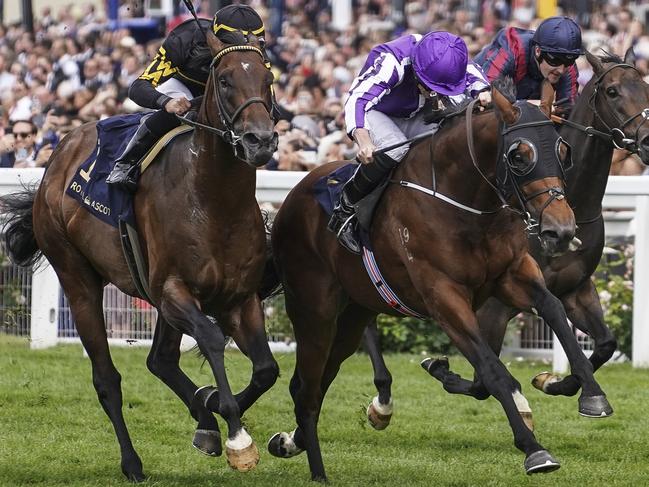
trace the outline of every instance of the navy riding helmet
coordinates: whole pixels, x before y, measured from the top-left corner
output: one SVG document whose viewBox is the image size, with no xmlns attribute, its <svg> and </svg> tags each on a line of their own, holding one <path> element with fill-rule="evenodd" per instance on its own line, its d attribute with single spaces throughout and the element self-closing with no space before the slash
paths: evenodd
<svg viewBox="0 0 649 487">
<path fill-rule="evenodd" d="M 569 17 L 561 16 L 547 18 L 539 25 L 533 36 L 533 42 L 538 45 L 542 52 L 562 56 L 577 57 L 583 53 L 581 31 L 577 23 Z"/>
</svg>

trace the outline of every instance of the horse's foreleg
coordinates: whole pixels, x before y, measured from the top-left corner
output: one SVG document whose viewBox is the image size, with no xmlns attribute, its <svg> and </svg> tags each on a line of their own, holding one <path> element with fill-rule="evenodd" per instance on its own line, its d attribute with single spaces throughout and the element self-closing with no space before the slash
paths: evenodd
<svg viewBox="0 0 649 487">
<path fill-rule="evenodd" d="M 595 343 L 595 348 L 589 359 L 595 372 L 611 358 L 617 347 L 616 339 L 604 322 L 603 314 L 598 295 L 592 280 L 588 279 L 575 291 L 561 298 L 566 310 L 567 315 L 574 326 L 592 337 Z M 577 393 L 580 387 L 579 380 L 573 374 L 561 379 L 555 376 L 547 382 L 546 388 L 541 388 L 547 393 L 553 395 L 564 395 L 571 396 Z"/>
<path fill-rule="evenodd" d="M 183 334 L 172 328 L 159 313 L 154 335 L 152 347 L 147 360 L 147 366 L 151 372 L 170 388 L 185 404 L 198 424 L 192 443 L 194 447 L 203 453 L 210 456 L 219 456 L 222 452 L 219 428 L 215 418 L 203 405 L 192 400 L 198 388 L 179 367 L 180 355 L 180 344 Z"/>
<path fill-rule="evenodd" d="M 532 432 L 527 426 L 520 413 L 521 407 L 528 404 L 520 390 L 520 385 L 511 375 L 499 359 L 487 344 L 480 333 L 476 317 L 468 304 L 472 301 L 464 288 L 459 287 L 454 283 L 442 283 L 438 282 L 435 287 L 435 301 L 430 303 L 429 313 L 437 311 L 443 329 L 474 367 L 477 375 L 489 394 L 493 395 L 501 404 L 506 414 L 514 435 L 514 445 L 526 454 L 524 465 L 528 474 L 559 469 L 559 464 L 537 441 Z"/>
<path fill-rule="evenodd" d="M 249 357 L 253 365 L 252 377 L 248 386 L 241 392 L 234 395 L 242 415 L 259 397 L 273 386 L 279 374 L 279 368 L 270 350 L 264 324 L 263 311 L 258 297 L 254 295 L 242 308 L 241 323 L 230 332 L 240 350 Z M 219 411 L 219 393 L 216 389 L 206 392 L 205 406 L 212 411 Z"/>
<path fill-rule="evenodd" d="M 379 342 L 379 337 L 376 319 L 374 319 L 366 328 L 363 335 L 363 342 L 372 364 L 374 376 L 374 383 L 379 396 L 374 397 L 367 410 L 368 420 L 373 427 L 378 430 L 384 430 L 389 424 L 393 410 L 391 395 L 392 376 L 385 363 L 381 350 Z"/>
<path fill-rule="evenodd" d="M 560 300 L 550 293 L 545 284 L 537 264 L 529 254 L 521 263 L 519 267 L 511 272 L 503 279 L 501 289 L 505 297 L 510 299 L 513 305 L 522 309 L 531 310 L 535 309 L 557 336 L 569 360 L 572 374 L 577 378 L 582 389 L 582 393 L 579 399 L 579 414 L 590 417 L 605 417 L 611 415 L 613 411 L 603 391 L 593 376 L 593 365 L 586 358 L 578 344 L 576 339 L 568 324 L 566 313 Z"/>
<path fill-rule="evenodd" d="M 103 311 L 103 287 L 99 276 L 85 265 L 76 262 L 68 263 L 67 268 L 74 269 L 74 273 L 57 272 L 62 286 L 68 298 L 79 336 L 91 361 L 93 382 L 100 404 L 112 423 L 120 446 L 122 471 L 129 480 L 138 482 L 146 479 L 142 470 L 142 463 L 132 444 L 122 412 L 121 376 L 113 364 L 108 346 Z M 58 267 L 53 264 L 58 271 Z"/>
<path fill-rule="evenodd" d="M 228 439 L 226 443 L 226 452 L 228 463 L 231 467 L 241 471 L 246 471 L 255 467 L 259 459 L 258 451 L 252 439 L 241 424 L 239 407 L 233 395 L 227 379 L 224 363 L 225 337 L 219 327 L 214 325 L 200 309 L 198 301 L 191 295 L 185 284 L 176 279 L 169 279 L 163 287 L 160 310 L 166 320 L 178 330 L 193 337 L 196 341 L 199 348 L 209 363 L 216 380 L 219 391 L 219 414 L 224 418 L 228 425 Z"/>
</svg>

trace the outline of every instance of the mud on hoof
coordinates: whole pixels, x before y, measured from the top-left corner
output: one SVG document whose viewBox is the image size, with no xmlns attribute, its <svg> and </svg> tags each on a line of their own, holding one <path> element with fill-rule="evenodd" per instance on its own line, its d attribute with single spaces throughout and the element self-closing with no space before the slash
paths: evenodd
<svg viewBox="0 0 649 487">
<path fill-rule="evenodd" d="M 267 447 L 270 454 L 276 457 L 283 458 L 291 458 L 303 452 L 304 450 L 300 448 L 295 444 L 294 439 L 295 429 L 291 433 L 279 432 L 272 436 L 268 443 Z"/>
<path fill-rule="evenodd" d="M 194 434 L 192 446 L 202 453 L 209 456 L 217 457 L 222 454 L 221 436 L 219 431 L 202 429 L 197 429 Z"/>
<path fill-rule="evenodd" d="M 240 472 L 247 472 L 253 469 L 259 463 L 259 453 L 255 444 L 243 427 L 233 439 L 226 440 L 226 451 L 227 463 L 231 468 Z"/>
<path fill-rule="evenodd" d="M 393 412 L 393 403 L 391 399 L 389 403 L 385 405 L 379 402 L 378 397 L 374 397 L 367 409 L 367 416 L 369 424 L 376 430 L 382 430 L 386 429 L 390 422 Z"/>
<path fill-rule="evenodd" d="M 547 450 L 540 450 L 531 454 L 525 459 L 524 466 L 527 474 L 530 475 L 536 473 L 545 473 L 560 469 L 560 463 L 555 459 L 552 456 Z"/>
<path fill-rule="evenodd" d="M 581 395 L 579 399 L 579 414 L 586 417 L 595 418 L 601 418 L 610 416 L 613 414 L 613 410 L 608 401 L 604 395 L 594 396 L 585 396 Z"/>
<path fill-rule="evenodd" d="M 534 387 L 539 390 L 545 393 L 548 393 L 547 387 L 554 383 L 561 382 L 562 378 L 548 371 L 545 371 L 538 374 L 533 378 L 531 382 Z"/>
</svg>

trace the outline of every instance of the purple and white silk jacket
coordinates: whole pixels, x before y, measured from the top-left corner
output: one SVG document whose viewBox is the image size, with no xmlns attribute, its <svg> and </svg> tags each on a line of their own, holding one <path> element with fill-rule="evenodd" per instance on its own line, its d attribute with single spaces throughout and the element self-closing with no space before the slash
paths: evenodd
<svg viewBox="0 0 649 487">
<path fill-rule="evenodd" d="M 370 110 L 377 110 L 391 117 L 402 118 L 410 118 L 419 112 L 424 105 L 425 99 L 419 92 L 411 61 L 411 55 L 416 44 L 422 37 L 419 33 L 401 37 L 397 39 L 377 46 L 372 49 L 360 74 L 353 82 L 344 108 L 347 133 L 351 136 L 355 129 L 365 127 L 365 114 Z M 470 60 L 467 66 L 466 90 L 464 94 L 448 98 L 453 102 L 457 103 L 466 96 L 474 97 L 480 92 L 489 87 L 489 82 L 479 66 Z"/>
</svg>

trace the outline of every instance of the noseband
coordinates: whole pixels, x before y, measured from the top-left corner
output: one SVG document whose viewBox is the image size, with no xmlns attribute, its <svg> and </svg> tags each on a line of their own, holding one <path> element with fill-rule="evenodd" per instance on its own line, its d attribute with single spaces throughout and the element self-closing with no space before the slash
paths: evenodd
<svg viewBox="0 0 649 487">
<path fill-rule="evenodd" d="M 226 142 L 232 146 L 236 156 L 241 158 L 243 149 L 241 143 L 242 135 L 238 135 L 234 130 L 234 124 L 246 108 L 255 103 L 261 103 L 272 118 L 273 110 L 268 105 L 264 99 L 260 97 L 253 97 L 249 98 L 236 109 L 233 114 L 229 114 L 225 107 L 225 102 L 223 98 L 222 92 L 219 88 L 216 78 L 215 72 L 212 72 L 210 77 L 215 99 L 217 104 L 221 124 L 225 129 L 221 129 L 204 124 L 179 116 L 183 123 L 209 131 L 218 135 Z M 253 51 L 260 55 L 263 61 L 266 59 L 263 52 L 259 48 L 249 45 L 235 45 L 223 49 L 216 54 L 210 64 L 210 71 L 215 70 L 222 58 L 229 53 L 237 51 Z"/>
</svg>

